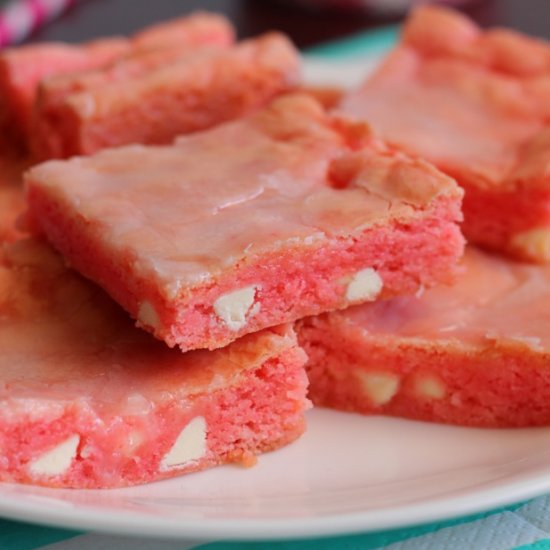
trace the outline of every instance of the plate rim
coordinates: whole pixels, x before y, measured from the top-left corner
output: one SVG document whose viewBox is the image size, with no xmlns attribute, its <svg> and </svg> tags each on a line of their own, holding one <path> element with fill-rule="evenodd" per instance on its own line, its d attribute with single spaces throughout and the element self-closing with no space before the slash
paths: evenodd
<svg viewBox="0 0 550 550">
<path fill-rule="evenodd" d="M 328 514 L 311 518 L 257 519 L 164 518 L 131 512 L 118 511 L 114 513 L 107 513 L 96 506 L 82 505 L 78 508 L 59 507 L 50 510 L 45 503 L 29 502 L 24 495 L 14 502 L 6 503 L 1 490 L 3 486 L 16 485 L 0 483 L 0 515 L 7 519 L 28 522 L 52 528 L 82 531 L 92 531 L 106 534 L 177 540 L 269 541 L 351 535 L 418 526 L 434 522 L 463 518 L 514 504 L 523 502 L 550 492 L 550 473 L 529 476 L 527 480 L 517 480 L 484 489 L 467 491 L 464 495 L 432 499 L 425 502 L 402 505 L 387 509 L 339 514 Z"/>
</svg>

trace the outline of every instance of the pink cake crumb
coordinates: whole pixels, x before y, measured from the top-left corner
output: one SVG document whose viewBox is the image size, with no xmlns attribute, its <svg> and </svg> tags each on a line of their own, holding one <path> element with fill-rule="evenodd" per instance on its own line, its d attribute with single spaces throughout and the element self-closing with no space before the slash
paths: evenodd
<svg viewBox="0 0 550 550">
<path fill-rule="evenodd" d="M 266 104 L 276 96 L 295 87 L 298 81 L 300 64 L 298 52 L 286 37 L 276 32 L 243 42 L 231 48 L 209 47 L 184 51 L 179 47 L 151 51 L 128 57 L 98 71 L 71 75 L 44 82 L 34 114 L 31 147 L 36 157 L 41 159 L 64 158 L 76 155 L 89 155 L 101 149 L 133 143 L 159 144 L 170 143 L 176 136 L 205 129 L 225 121 L 240 117 Z"/>
<path fill-rule="evenodd" d="M 455 263 L 463 252 L 463 239 L 459 230 L 461 192 L 454 182 L 431 166 L 388 149 L 371 134 L 367 126 L 329 115 L 313 98 L 299 94 L 282 97 L 251 117 L 179 139 L 174 145 L 163 147 L 134 146 L 105 151 L 91 157 L 45 163 L 26 173 L 30 217 L 36 230 L 43 232 L 77 270 L 100 284 L 145 328 L 172 346 L 178 344 L 182 350 L 220 347 L 245 334 L 308 315 L 376 299 L 408 293 L 451 277 Z"/>
<path fill-rule="evenodd" d="M 538 262 L 550 261 L 550 189 L 546 170 L 550 159 L 550 110 L 548 100 L 550 89 L 550 44 L 509 30 L 499 29 L 483 30 L 464 16 L 444 8 L 428 6 L 415 11 L 405 26 L 401 42 L 376 71 L 359 89 L 343 99 L 339 108 L 344 113 L 366 119 L 383 138 L 393 145 L 429 161 L 454 178 L 465 189 L 463 231 L 468 241 L 518 257 Z"/>
<path fill-rule="evenodd" d="M 234 41 L 234 32 L 229 22 L 221 16 L 207 13 L 198 13 L 187 17 L 156 25 L 144 30 L 130 38 L 107 38 L 80 45 L 72 45 L 61 43 L 48 43 L 10 48 L 0 52 L 0 127 L 11 134 L 13 138 L 28 140 L 31 134 L 31 125 L 32 113 L 39 84 L 45 79 L 52 76 L 101 67 L 118 58 L 137 52 L 175 46 L 183 48 L 205 44 L 228 45 Z"/>
<path fill-rule="evenodd" d="M 309 357 L 310 396 L 315 404 L 347 411 L 387 415 L 470 426 L 505 427 L 550 425 L 550 268 L 516 263 L 470 248 L 465 255 L 462 274 L 454 285 L 435 287 L 416 297 L 400 297 L 300 321 L 297 326 L 299 340 Z"/>
<path fill-rule="evenodd" d="M 0 359 L 0 480 L 58 487 L 105 488 L 145 483 L 232 462 L 250 465 L 257 454 L 279 448 L 300 436 L 304 429 L 304 412 L 309 406 L 303 352 L 297 345 L 295 335 L 289 326 L 267 330 L 246 337 L 226 348 L 213 352 L 199 351 L 186 354 L 172 350 L 143 331 L 134 328 L 124 312 L 100 290 L 63 266 L 61 259 L 44 243 L 27 239 L 4 248 L 0 271 L 0 344 L 2 351 Z"/>
</svg>

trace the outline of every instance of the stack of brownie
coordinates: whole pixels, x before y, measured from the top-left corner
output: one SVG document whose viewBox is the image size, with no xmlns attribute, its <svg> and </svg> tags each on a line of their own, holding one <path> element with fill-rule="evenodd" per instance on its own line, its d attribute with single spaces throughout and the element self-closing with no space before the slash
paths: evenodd
<svg viewBox="0 0 550 550">
<path fill-rule="evenodd" d="M 236 44 L 231 26 L 220 17 L 203 13 L 148 29 L 130 38 L 108 39 L 77 47 L 51 43 L 0 52 L 0 120 L 4 141 L 0 163 L 0 236 L 5 242 L 0 254 L 0 479 L 51 486 L 101 488 L 148 482 L 230 462 L 253 464 L 257 454 L 289 444 L 305 431 L 304 413 L 312 403 L 344 410 L 481 426 L 524 426 L 550 423 L 546 298 L 550 293 L 550 269 L 517 263 L 470 246 L 465 255 L 460 225 L 464 192 L 464 233 L 472 243 L 541 263 L 550 257 L 550 186 L 546 185 L 546 86 L 550 90 L 550 46 L 507 31 L 482 32 L 455 12 L 423 7 L 408 22 L 402 42 L 370 80 L 329 109 L 300 88 L 299 54 L 284 36 L 274 33 Z M 14 225 L 14 209 L 26 209 Z M 25 195 L 18 181 L 24 168 Z"/>
</svg>

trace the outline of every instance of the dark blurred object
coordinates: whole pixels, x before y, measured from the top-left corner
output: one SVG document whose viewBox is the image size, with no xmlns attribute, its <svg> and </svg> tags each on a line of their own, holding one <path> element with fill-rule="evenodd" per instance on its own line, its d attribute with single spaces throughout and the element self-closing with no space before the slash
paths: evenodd
<svg viewBox="0 0 550 550">
<path fill-rule="evenodd" d="M 353 13 L 360 12 L 376 15 L 399 15 L 404 14 L 412 8 L 418 5 L 427 3 L 426 0 L 277 0 L 286 5 L 296 6 L 307 9 L 311 11 L 324 11 Z M 476 0 L 440 0 L 432 2 L 454 7 L 460 7 L 470 3 Z"/>
<path fill-rule="evenodd" d="M 267 30 L 271 28 L 275 28 L 288 34 L 299 47 L 304 48 L 360 32 L 374 29 L 383 26 L 398 23 L 403 20 L 404 14 L 387 11 L 375 13 L 364 10 L 355 11 L 351 10 L 311 9 L 312 4 L 317 0 L 243 0 L 242 24 L 245 29 Z M 461 9 L 471 17 L 482 24 L 491 23 L 492 15 L 499 0 L 467 0 L 461 3 Z M 344 2 L 349 5 L 359 0 L 318 0 L 321 2 Z M 389 4 L 403 3 L 403 0 L 375 0 L 379 3 L 383 1 Z"/>
<path fill-rule="evenodd" d="M 55 23 L 34 35 L 33 40 L 61 40 L 71 42 L 87 40 L 100 36 L 129 33 L 155 22 L 186 14 L 199 9 L 216 11 L 226 14 L 236 26 L 240 37 L 253 36 L 271 29 L 278 29 L 288 34 L 299 47 L 307 47 L 399 21 L 401 17 L 360 12 L 351 14 L 326 11 L 317 12 L 290 6 L 281 2 L 290 0 L 82 0 L 76 7 Z M 460 9 L 484 26 L 507 26 L 537 36 L 550 38 L 550 0 L 472 0 Z M 398 0 L 385 0 L 390 3 Z"/>
</svg>

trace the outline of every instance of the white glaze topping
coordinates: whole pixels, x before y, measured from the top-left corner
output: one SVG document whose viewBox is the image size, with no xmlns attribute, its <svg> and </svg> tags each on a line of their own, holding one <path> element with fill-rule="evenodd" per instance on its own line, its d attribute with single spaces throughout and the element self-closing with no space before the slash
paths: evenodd
<svg viewBox="0 0 550 550">
<path fill-rule="evenodd" d="M 386 301 L 354 307 L 341 314 L 371 333 L 443 341 L 456 340 L 470 344 L 476 344 L 498 340 L 513 340 L 534 348 L 550 351 L 550 268 L 517 263 L 471 248 L 465 254 L 462 273 L 454 286 L 442 286 L 427 290 L 420 297 L 401 297 Z"/>
<path fill-rule="evenodd" d="M 182 288 L 207 279 L 248 256 L 301 243 L 314 243 L 321 236 L 348 235 L 376 223 L 383 223 L 390 218 L 419 216 L 419 209 L 441 194 L 448 194 L 459 199 L 460 192 L 453 181 L 426 164 L 385 150 L 370 134 L 366 126 L 340 122 L 327 116 L 316 102 L 306 96 L 296 95 L 276 100 L 272 106 L 248 119 L 224 125 L 213 130 L 180 138 L 174 146 L 160 147 L 131 146 L 103 152 L 93 157 L 46 163 L 30 171 L 27 178 L 31 189 L 40 188 L 64 205 L 71 213 L 87 220 L 89 230 L 111 247 L 114 256 L 129 251 L 134 257 L 134 269 L 142 275 L 155 278 L 168 296 L 173 296 Z M 359 152 L 353 152 L 351 142 L 359 138 L 363 141 Z"/>
</svg>

